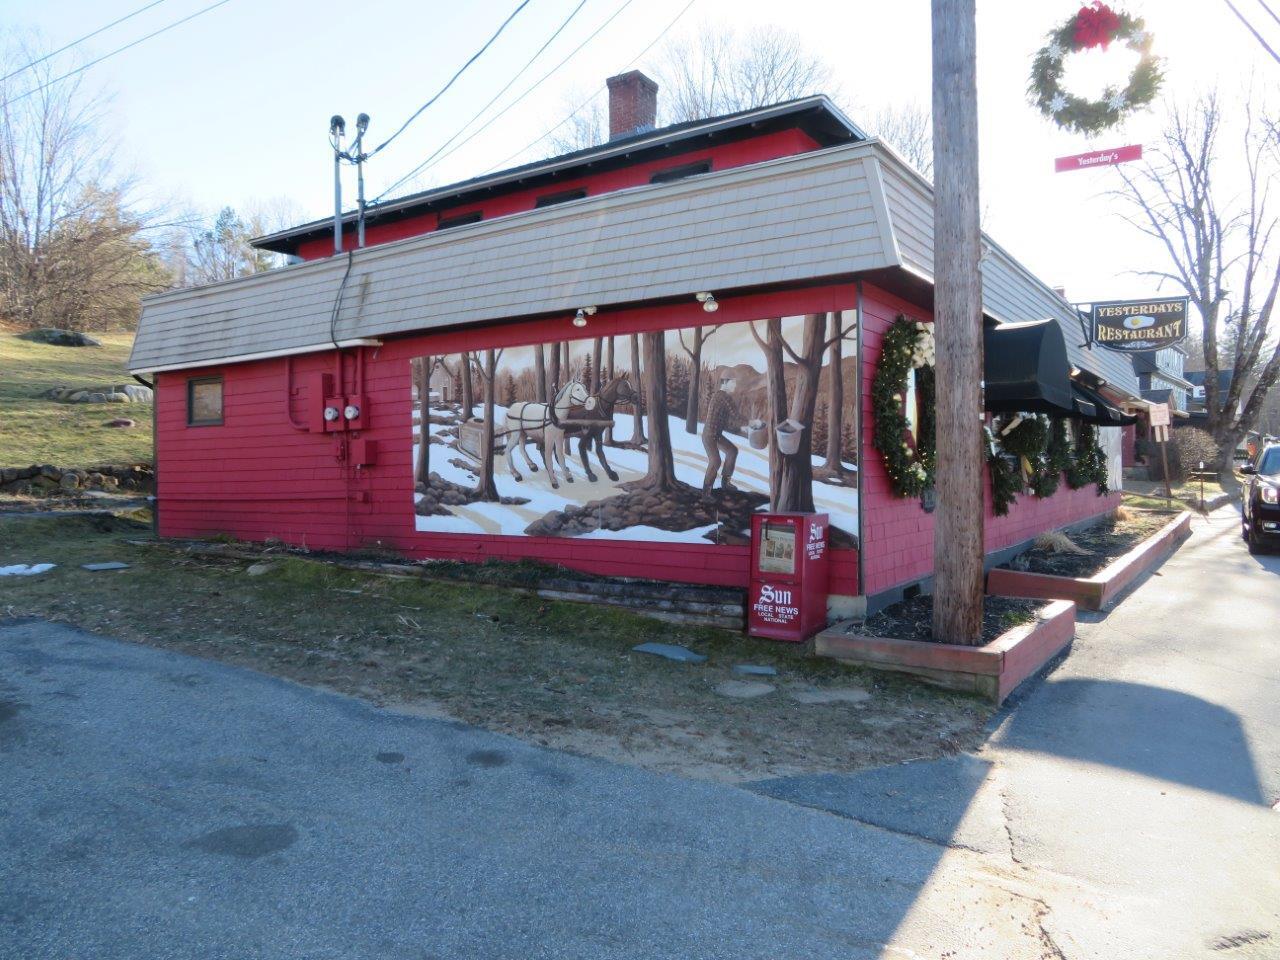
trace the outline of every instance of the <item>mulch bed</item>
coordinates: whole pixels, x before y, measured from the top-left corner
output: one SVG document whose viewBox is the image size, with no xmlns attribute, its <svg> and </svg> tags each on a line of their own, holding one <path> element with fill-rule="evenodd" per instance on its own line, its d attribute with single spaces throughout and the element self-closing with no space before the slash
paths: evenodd
<svg viewBox="0 0 1280 960">
<path fill-rule="evenodd" d="M 855 632 L 870 636 L 926 642 L 935 642 L 932 634 L 933 598 L 928 595 L 920 595 L 892 605 L 867 618 Z M 1015 626 L 1032 621 L 1037 610 L 1045 605 L 1045 600 L 993 597 L 984 598 L 982 644 L 990 643 Z"/>
<path fill-rule="evenodd" d="M 1121 520 L 1110 518 L 1090 528 L 1069 533 L 1068 538 L 1086 553 L 1057 552 L 1043 547 L 1034 547 L 1003 566 L 1009 569 L 1074 578 L 1082 578 L 1092 576 L 1151 536 L 1172 519 L 1168 513 L 1141 513 L 1134 511 L 1131 517 Z"/>
</svg>

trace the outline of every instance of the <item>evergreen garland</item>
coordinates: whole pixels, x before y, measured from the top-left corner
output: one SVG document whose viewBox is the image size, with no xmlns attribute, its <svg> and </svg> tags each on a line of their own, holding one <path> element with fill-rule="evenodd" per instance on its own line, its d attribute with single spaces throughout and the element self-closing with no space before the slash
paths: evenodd
<svg viewBox="0 0 1280 960">
<path fill-rule="evenodd" d="M 1003 454 L 991 429 L 983 427 L 987 443 L 987 460 L 992 489 L 993 512 L 999 516 L 1006 515 L 1022 489 L 1022 479 L 1018 466 Z"/>
<path fill-rule="evenodd" d="M 884 334 L 880 360 L 871 388 L 873 412 L 873 443 L 882 456 L 895 494 L 900 497 L 918 496 L 933 483 L 936 454 L 935 375 L 930 359 L 931 348 L 925 338 L 931 336 L 925 324 L 911 321 L 900 315 Z M 908 379 L 914 369 L 917 375 L 916 389 L 920 412 L 914 450 L 908 439 L 910 424 L 904 408 Z"/>
<path fill-rule="evenodd" d="M 1071 489 L 1080 489 L 1091 483 L 1097 484 L 1097 496 L 1103 496 L 1110 492 L 1107 483 L 1107 464 L 1106 457 L 1098 444 L 1095 425 L 1081 421 L 1076 441 L 1074 453 L 1066 470 L 1066 480 Z"/>
<path fill-rule="evenodd" d="M 1066 421 L 1061 418 L 1051 418 L 1050 423 L 1048 440 L 1041 463 L 1041 467 L 1032 477 L 1030 483 L 1033 493 L 1040 498 L 1047 498 L 1053 495 L 1059 487 L 1063 473 L 1071 462 L 1071 449 L 1066 430 Z"/>
</svg>

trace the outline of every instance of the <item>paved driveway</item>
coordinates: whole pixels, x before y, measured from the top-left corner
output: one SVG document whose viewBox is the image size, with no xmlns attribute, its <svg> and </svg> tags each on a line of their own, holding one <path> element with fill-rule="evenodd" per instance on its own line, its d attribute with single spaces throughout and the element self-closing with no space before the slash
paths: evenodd
<svg viewBox="0 0 1280 960">
<path fill-rule="evenodd" d="M 750 790 L 678 779 L 541 749 L 450 722 L 400 714 L 238 669 L 38 622 L 0 624 L 0 958 L 513 958 L 1053 958 L 1275 957 L 1280 954 L 1280 816 L 1268 807 L 1280 789 L 1280 632 L 1254 629 L 1280 620 L 1280 559 L 1249 559 L 1225 519 L 1200 529 L 1179 556 L 1106 620 L 1086 625 L 1067 664 L 1002 716 L 991 746 L 980 755 L 839 776 L 760 782 Z"/>
</svg>

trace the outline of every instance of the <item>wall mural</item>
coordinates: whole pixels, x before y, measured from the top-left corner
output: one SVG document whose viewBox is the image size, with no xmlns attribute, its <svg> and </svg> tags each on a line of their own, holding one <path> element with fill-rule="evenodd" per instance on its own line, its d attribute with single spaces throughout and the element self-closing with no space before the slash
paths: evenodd
<svg viewBox="0 0 1280 960">
<path fill-rule="evenodd" d="M 423 531 L 731 544 L 748 541 L 751 513 L 764 510 L 815 511 L 830 513 L 832 545 L 854 546 L 857 528 L 857 462 L 854 313 L 845 311 L 422 357 L 412 360 L 416 530 Z"/>
</svg>

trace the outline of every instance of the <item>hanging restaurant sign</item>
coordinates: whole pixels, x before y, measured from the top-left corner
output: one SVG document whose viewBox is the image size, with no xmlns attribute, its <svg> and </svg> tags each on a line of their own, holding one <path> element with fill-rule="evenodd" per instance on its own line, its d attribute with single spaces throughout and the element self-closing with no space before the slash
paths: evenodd
<svg viewBox="0 0 1280 960">
<path fill-rule="evenodd" d="M 1110 349 L 1122 352 L 1139 352 L 1156 350 L 1178 343 L 1186 337 L 1187 329 L 1188 298 L 1162 298 L 1139 301 L 1115 301 L 1094 303 L 1092 307 L 1093 342 Z"/>
</svg>

